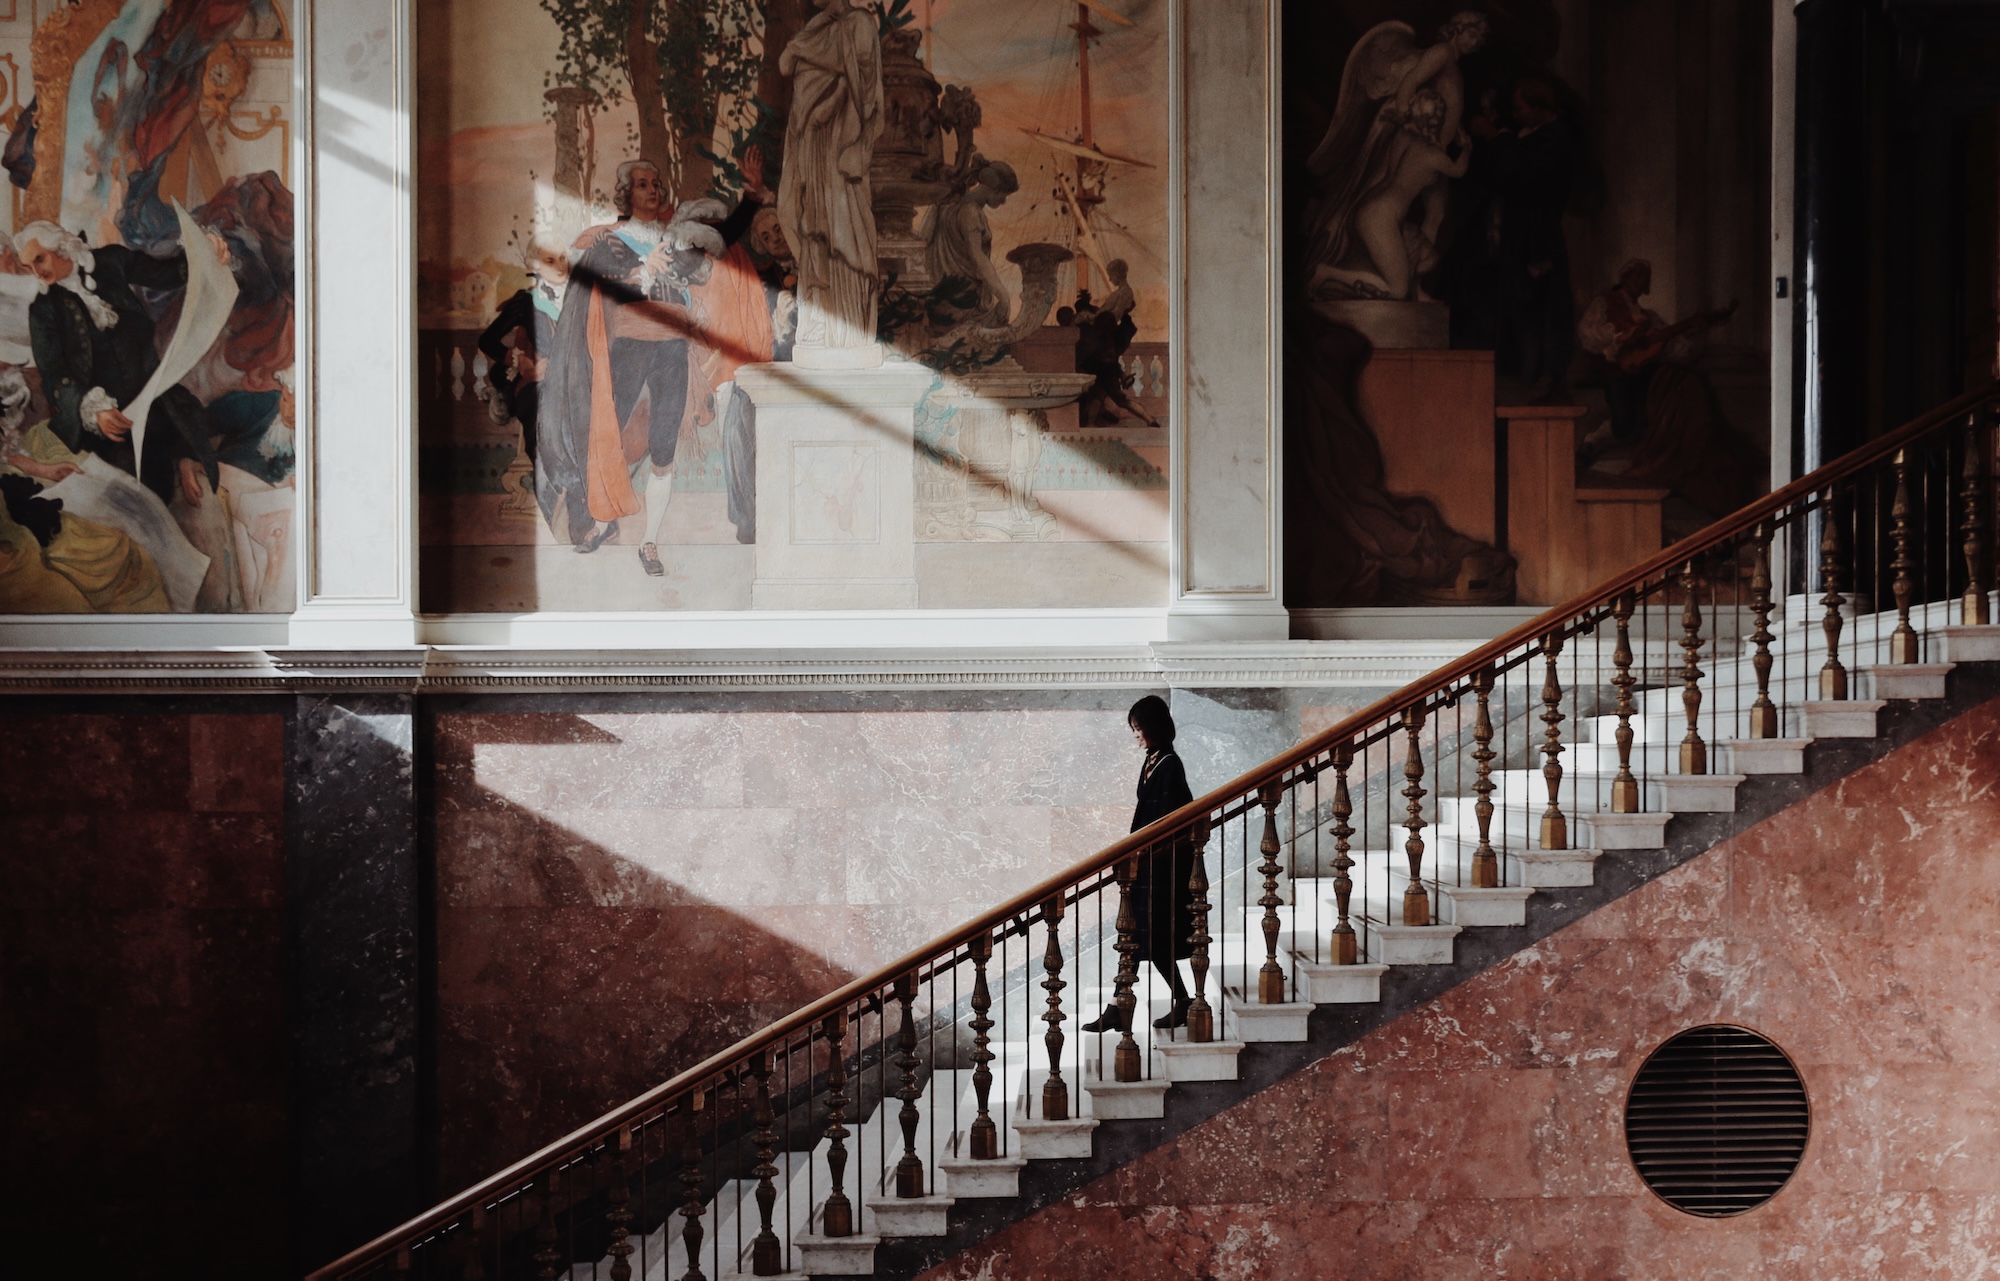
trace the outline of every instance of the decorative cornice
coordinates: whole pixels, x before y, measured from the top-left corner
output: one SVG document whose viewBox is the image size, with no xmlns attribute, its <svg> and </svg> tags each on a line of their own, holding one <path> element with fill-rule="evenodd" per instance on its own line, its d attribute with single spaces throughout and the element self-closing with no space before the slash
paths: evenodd
<svg viewBox="0 0 2000 1281">
<path fill-rule="evenodd" d="M 1175 644 L 1092 649 L 869 651 L 538 651 L 435 647 L 359 652 L 241 649 L 194 652 L 81 650 L 0 650 L 0 694 L 393 692 L 406 693 L 877 691 L 1106 689 L 1237 687 L 1395 687 L 1457 656 L 1470 641 L 1420 641 Z"/>
</svg>

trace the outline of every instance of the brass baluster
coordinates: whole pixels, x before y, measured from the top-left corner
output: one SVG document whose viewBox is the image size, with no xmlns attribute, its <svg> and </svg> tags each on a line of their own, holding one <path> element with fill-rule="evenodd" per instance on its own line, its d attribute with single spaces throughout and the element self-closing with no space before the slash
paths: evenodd
<svg viewBox="0 0 2000 1281">
<path fill-rule="evenodd" d="M 1769 646 L 1774 638 L 1769 625 L 1773 605 L 1770 555 L 1774 533 L 1772 523 L 1767 520 L 1759 524 L 1755 534 L 1755 556 L 1752 579 L 1752 608 L 1756 626 L 1751 637 L 1754 647 L 1753 662 L 1757 683 L 1757 696 L 1748 714 L 1748 736 L 1753 739 L 1773 739 L 1778 737 L 1779 722 L 1778 711 L 1770 696 L 1769 684 L 1773 661 Z"/>
<path fill-rule="evenodd" d="M 555 1220 L 554 1201 L 559 1189 L 560 1173 L 552 1168 L 545 1176 L 540 1197 L 540 1217 L 534 1233 L 534 1239 L 538 1247 L 532 1257 L 539 1266 L 536 1275 L 539 1281 L 554 1281 L 558 1274 L 558 1265 L 562 1256 L 556 1247 L 559 1237 Z"/>
<path fill-rule="evenodd" d="M 828 1238 L 840 1238 L 854 1235 L 852 1203 L 845 1190 L 844 1180 L 848 1157 L 845 1141 L 849 1134 L 845 1124 L 848 1099 L 845 1090 L 848 1078 L 844 1060 L 844 1040 L 847 1032 L 848 1014 L 843 1010 L 827 1016 L 821 1024 L 830 1050 L 827 1077 L 828 1124 L 826 1134 L 829 1146 L 827 1157 L 830 1191 L 821 1213 L 821 1233 Z"/>
<path fill-rule="evenodd" d="M 972 1159 L 989 1160 L 998 1158 L 997 1127 L 990 1113 L 989 1097 L 993 1078 L 989 1065 L 997 1057 L 991 1052 L 989 1032 L 996 1024 L 989 1016 L 992 1001 L 986 969 L 994 950 L 992 934 L 988 930 L 970 942 L 968 950 L 974 964 L 975 976 L 971 1002 L 973 1016 L 970 1025 L 974 1033 L 974 1048 L 972 1056 L 975 1066 L 972 1080 L 976 1098 L 976 1115 L 969 1134 L 969 1152 Z"/>
<path fill-rule="evenodd" d="M 1406 783 L 1402 793 L 1407 802 L 1405 826 L 1409 834 L 1405 846 L 1409 869 L 1409 881 L 1403 897 L 1402 922 L 1404 926 L 1426 926 L 1431 923 L 1429 898 L 1422 882 L 1422 866 L 1425 847 L 1421 833 L 1426 824 L 1422 817 L 1422 800 L 1426 793 L 1422 785 L 1424 766 L 1420 751 L 1419 732 L 1424 722 L 1424 711 L 1420 705 L 1404 709 L 1403 722 L 1407 735 L 1407 751 L 1404 773 Z"/>
<path fill-rule="evenodd" d="M 702 1158 L 699 1129 L 699 1117 L 705 1098 L 698 1088 L 687 1100 L 686 1139 L 682 1154 L 682 1170 L 680 1178 L 684 1188 L 683 1204 L 679 1212 L 685 1220 L 682 1235 L 688 1266 L 680 1281 L 707 1281 L 698 1261 L 704 1234 L 702 1220 L 704 1210 Z"/>
<path fill-rule="evenodd" d="M 1119 1011 L 1121 1033 L 1114 1057 L 1114 1080 L 1121 1082 L 1135 1082 L 1141 1078 L 1141 1057 L 1134 1035 L 1138 965 L 1137 919 L 1132 893 L 1138 869 L 1137 855 L 1120 860 L 1116 873 L 1119 895 L 1115 927 L 1118 964 L 1114 980 L 1113 1006 Z M 1171 860 L 1154 859 L 1156 865 L 1164 862 L 1170 866 Z"/>
<path fill-rule="evenodd" d="M 1286 995 L 1286 978 L 1277 960 L 1278 940 L 1281 924 L 1277 910 L 1282 901 L 1278 891 L 1278 878 L 1283 869 L 1277 858 L 1282 848 L 1278 833 L 1275 811 L 1283 796 L 1282 786 L 1274 782 L 1265 784 L 1260 793 L 1260 802 L 1264 809 L 1264 825 L 1259 847 L 1262 859 L 1258 869 L 1263 881 L 1263 893 L 1258 902 L 1263 911 L 1260 925 L 1266 946 L 1266 958 L 1258 977 L 1258 998 L 1260 1004 L 1284 1003 Z"/>
<path fill-rule="evenodd" d="M 1985 551 L 1984 487 L 1983 478 L 1985 458 L 1980 416 L 1975 412 L 1967 417 L 1961 471 L 1962 549 L 1967 571 L 1967 585 L 1961 599 L 1961 623 L 1968 625 L 1987 625 L 1991 620 L 1984 569 Z"/>
<path fill-rule="evenodd" d="M 1205 988 L 1210 966 L 1209 949 L 1211 938 L 1209 931 L 1210 904 L 1207 897 L 1209 886 L 1205 864 L 1205 853 L 1210 833 L 1209 819 L 1204 815 L 1191 827 L 1188 839 L 1192 846 L 1193 859 L 1189 885 L 1192 922 L 1190 966 L 1194 985 L 1193 996 L 1188 1009 L 1187 1036 L 1190 1043 L 1206 1043 L 1214 1040 L 1213 1009 L 1206 996 Z"/>
<path fill-rule="evenodd" d="M 613 1260 L 610 1270 L 611 1281 L 630 1281 L 633 1272 L 628 1258 L 636 1249 L 629 1240 L 629 1225 L 633 1217 L 630 1207 L 631 1196 L 628 1164 L 632 1146 L 632 1132 L 628 1125 L 619 1128 L 612 1147 L 612 1182 L 607 1194 L 607 1220 L 610 1224 L 611 1238 L 607 1253 Z"/>
<path fill-rule="evenodd" d="M 1614 735 L 1618 756 L 1618 769 L 1610 788 L 1611 812 L 1621 814 L 1639 813 L 1642 809 L 1640 786 L 1631 768 L 1631 753 L 1634 736 L 1631 720 L 1636 711 L 1632 693 L 1639 681 L 1632 671 L 1634 656 L 1630 642 L 1630 624 L 1636 605 L 1634 593 L 1627 591 L 1613 602 L 1612 611 L 1616 634 L 1613 660 L 1615 672 L 1610 682 L 1619 693 L 1615 711 L 1618 721 Z"/>
<path fill-rule="evenodd" d="M 897 1061 L 901 1079 L 898 1095 L 903 1104 L 897 1116 L 903 1136 L 904 1152 L 895 1169 L 896 1196 L 900 1198 L 922 1198 L 925 1194 L 925 1168 L 922 1160 L 916 1153 L 915 1140 L 920 1117 L 916 1102 L 921 1093 L 917 1081 L 918 1056 L 916 1052 L 918 1040 L 913 1017 L 913 1004 L 916 991 L 916 975 L 912 972 L 898 978 L 895 985 L 895 996 L 901 1008 Z"/>
<path fill-rule="evenodd" d="M 1919 658 L 1919 639 L 1910 621 L 1911 603 L 1915 586 L 1912 572 L 1917 565 L 1911 551 L 1910 508 L 1908 489 L 1908 467 L 1905 451 L 1897 450 L 1892 465 L 1895 484 L 1891 510 L 1891 537 L 1894 553 L 1892 563 L 1892 592 L 1897 605 L 1898 623 L 1890 638 L 1889 648 L 1891 664 L 1915 664 Z"/>
<path fill-rule="evenodd" d="M 1490 666 L 1482 668 L 1472 676 L 1472 687 L 1476 696 L 1476 714 L 1474 730 L 1475 750 L 1471 753 L 1477 767 L 1473 789 L 1476 798 L 1474 811 L 1478 829 L 1478 843 L 1472 861 L 1472 883 L 1474 888 L 1494 888 L 1499 886 L 1498 858 L 1490 840 L 1490 829 L 1494 806 L 1491 798 L 1495 788 L 1491 775 L 1491 764 L 1497 755 L 1492 748 L 1494 729 L 1490 712 L 1490 696 L 1495 684 L 1495 671 Z"/>
<path fill-rule="evenodd" d="M 1538 718 L 1546 726 L 1542 750 L 1545 760 L 1542 771 L 1547 791 L 1547 804 L 1540 824 L 1540 847 L 1545 850 L 1560 850 L 1569 848 L 1566 818 L 1560 806 L 1560 792 L 1563 774 L 1560 757 L 1564 751 L 1560 727 L 1565 718 L 1560 708 L 1563 691 L 1560 682 L 1557 662 L 1564 643 L 1560 635 L 1552 634 L 1542 640 L 1545 659 L 1545 676 L 1541 694 L 1544 710 Z"/>
<path fill-rule="evenodd" d="M 1690 775 L 1707 774 L 1707 748 L 1698 728 L 1698 717 L 1703 698 L 1699 682 L 1704 673 L 1698 664 L 1703 643 L 1701 635 L 1702 617 L 1697 594 L 1698 582 L 1694 563 L 1691 559 L 1684 567 L 1680 579 L 1685 598 L 1682 619 L 1683 636 L 1679 643 L 1684 652 L 1682 701 L 1687 724 L 1687 731 L 1680 745 L 1680 773 Z"/>
<path fill-rule="evenodd" d="M 750 1174 L 758 1181 L 754 1194 L 759 1216 L 759 1230 L 752 1242 L 752 1275 L 771 1276 L 782 1271 L 782 1247 L 773 1230 L 772 1220 L 776 1197 L 773 1180 L 778 1171 L 774 1164 L 776 1141 L 773 1125 L 775 1119 L 770 1094 L 769 1082 L 773 1067 L 771 1051 L 759 1050 L 751 1057 L 750 1072 L 755 1082 L 752 1115 L 757 1162 Z"/>
<path fill-rule="evenodd" d="M 467 1256 L 460 1274 L 465 1281 L 486 1281 L 487 1275 L 485 1260 L 487 1241 L 487 1230 L 486 1213 L 483 1207 L 475 1207 L 471 1213 L 468 1227 Z"/>
<path fill-rule="evenodd" d="M 1060 1057 L 1065 1038 L 1060 1025 L 1066 1020 L 1061 1007 L 1061 992 L 1067 985 L 1061 978 L 1064 962 L 1059 936 L 1059 925 L 1064 911 L 1060 893 L 1042 904 L 1047 939 L 1044 957 L 1045 980 L 1040 984 L 1047 993 L 1046 1011 L 1041 1019 L 1049 1026 L 1044 1038 L 1050 1072 L 1042 1091 L 1042 1120 L 1064 1120 L 1069 1118 L 1068 1086 L 1061 1076 Z"/>
<path fill-rule="evenodd" d="M 1343 744 L 1332 749 L 1331 758 L 1335 773 L 1335 787 L 1330 809 L 1334 817 L 1335 857 L 1333 864 L 1337 919 L 1331 940 L 1334 964 L 1350 965 L 1359 963 L 1358 938 L 1350 917 L 1352 858 L 1350 840 L 1355 831 L 1349 822 L 1353 812 L 1348 783 L 1348 771 L 1352 763 L 1352 746 Z"/>
<path fill-rule="evenodd" d="M 1820 542 L 1822 583 L 1824 590 L 1821 602 L 1825 609 L 1822 624 L 1828 656 L 1820 671 L 1820 695 L 1823 700 L 1844 700 L 1848 698 L 1848 674 L 1838 655 L 1838 645 L 1843 626 L 1840 608 L 1844 601 L 1840 588 L 1840 545 L 1837 504 L 1833 490 L 1828 490 L 1821 509 L 1822 533 Z"/>
</svg>

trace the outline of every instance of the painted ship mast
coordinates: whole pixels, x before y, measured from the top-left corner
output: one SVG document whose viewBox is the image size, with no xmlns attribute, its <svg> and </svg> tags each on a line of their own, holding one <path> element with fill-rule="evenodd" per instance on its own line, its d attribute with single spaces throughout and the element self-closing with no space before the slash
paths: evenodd
<svg viewBox="0 0 2000 1281">
<path fill-rule="evenodd" d="M 1132 27 L 1137 24 L 1099 0 L 1076 0 L 1077 20 L 1069 25 L 1077 40 L 1079 103 L 1077 136 L 1073 141 L 1032 130 L 1025 131 L 1074 162 L 1068 170 L 1059 165 L 1055 170 L 1057 195 L 1068 209 L 1075 224 L 1076 287 L 1090 288 L 1092 267 L 1109 288 L 1104 264 L 1109 260 L 1096 234 L 1094 212 L 1105 202 L 1104 187 L 1109 168 L 1115 164 L 1152 168 L 1145 162 L 1105 152 L 1097 146 L 1094 131 L 1090 55 L 1092 42 L 1106 33 L 1092 21 L 1093 13 L 1118 26 Z"/>
</svg>

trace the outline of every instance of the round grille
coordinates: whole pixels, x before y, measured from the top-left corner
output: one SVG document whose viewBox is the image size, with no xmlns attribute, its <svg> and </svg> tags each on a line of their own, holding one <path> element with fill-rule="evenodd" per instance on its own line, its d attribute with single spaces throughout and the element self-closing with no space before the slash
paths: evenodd
<svg viewBox="0 0 2000 1281">
<path fill-rule="evenodd" d="M 1627 1099 L 1625 1122 L 1627 1147 L 1640 1176 L 1653 1191 L 1674 1207 L 1696 1216 L 1721 1217 L 1742 1213 L 1767 1201 L 1788 1181 L 1803 1156 L 1809 1129 L 1809 1111 L 1803 1081 L 1787 1056 L 1766 1038 L 1734 1026 L 1707 1026 L 1684 1031 L 1659 1047 L 1639 1070 Z"/>
</svg>

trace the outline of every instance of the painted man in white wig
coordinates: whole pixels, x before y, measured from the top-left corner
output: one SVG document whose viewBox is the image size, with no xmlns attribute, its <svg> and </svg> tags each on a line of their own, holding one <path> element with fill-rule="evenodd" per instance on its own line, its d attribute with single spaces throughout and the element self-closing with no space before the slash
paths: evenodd
<svg viewBox="0 0 2000 1281">
<path fill-rule="evenodd" d="M 80 237 L 50 222 L 32 222 L 14 236 L 14 251 L 39 283 L 40 291 L 28 308 L 32 351 L 51 410 L 50 429 L 70 450 L 95 454 L 137 478 L 165 503 L 171 503 L 177 488 L 190 507 L 199 507 L 218 484 L 217 465 L 198 398 L 184 387 L 174 386 L 154 400 L 145 427 L 147 443 L 143 460 L 134 460 L 133 422 L 123 411 L 145 386 L 159 364 L 153 315 L 136 290 L 175 291 L 188 285 L 188 263 L 184 250 L 160 258 L 116 244 L 91 249 Z M 230 261 L 226 243 L 211 235 L 222 263 Z"/>
<path fill-rule="evenodd" d="M 781 52 L 778 70 L 791 79 L 792 89 L 779 194 L 779 211 L 798 266 L 799 324 L 794 359 L 803 365 L 815 364 L 814 349 L 874 351 L 880 273 L 869 170 L 875 143 L 885 124 L 880 44 L 875 13 L 846 0 L 816 0 L 820 11 Z M 824 363 L 850 363 L 833 356 Z"/>
</svg>

